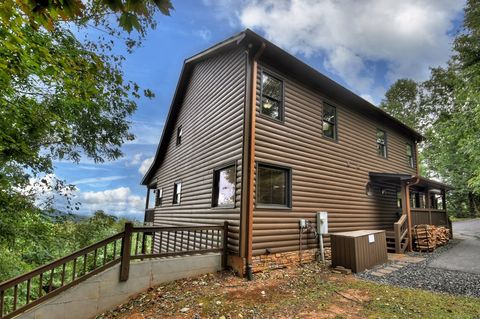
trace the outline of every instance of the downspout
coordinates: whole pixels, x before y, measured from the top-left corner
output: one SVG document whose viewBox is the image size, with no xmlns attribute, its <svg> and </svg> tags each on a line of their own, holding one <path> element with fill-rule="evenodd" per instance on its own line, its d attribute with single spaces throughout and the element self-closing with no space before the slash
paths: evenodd
<svg viewBox="0 0 480 319">
<path fill-rule="evenodd" d="M 248 192 L 247 190 L 248 198 L 246 207 L 247 209 L 247 226 L 246 239 L 247 237 L 246 254 L 246 274 L 248 281 L 253 279 L 252 261 L 253 241 L 253 223 L 254 201 L 254 189 L 255 167 L 255 138 L 256 116 L 256 105 L 257 83 L 257 69 L 258 61 L 266 46 L 267 45 L 263 42 L 253 58 L 252 65 L 251 80 L 250 115 L 249 132 L 250 138 L 249 142 L 248 159 L 249 160 L 248 167 Z"/>
<path fill-rule="evenodd" d="M 418 149 L 418 145 L 419 141 L 415 141 L 415 157 L 416 167 L 415 165 L 416 171 L 416 176 L 420 176 L 419 171 L 419 162 Z"/>
<path fill-rule="evenodd" d="M 412 251 L 412 220 L 411 215 L 410 194 L 410 186 L 416 185 L 420 182 L 420 178 L 417 174 L 417 176 L 415 176 L 415 182 L 411 183 L 407 182 L 405 188 L 406 186 L 406 206 L 407 210 L 408 228 L 409 246 L 408 244 L 409 251 Z"/>
</svg>

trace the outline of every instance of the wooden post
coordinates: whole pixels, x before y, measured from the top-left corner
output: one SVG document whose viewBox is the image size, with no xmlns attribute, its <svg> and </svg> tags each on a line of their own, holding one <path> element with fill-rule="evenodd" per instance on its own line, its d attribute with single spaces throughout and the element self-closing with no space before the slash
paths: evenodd
<svg viewBox="0 0 480 319">
<path fill-rule="evenodd" d="M 428 214 L 429 222 L 430 225 L 433 225 L 432 216 L 432 204 L 430 196 L 431 196 L 430 190 L 427 186 L 426 191 L 426 203 L 425 203 L 428 210 Z"/>
<path fill-rule="evenodd" d="M 222 246 L 223 244 L 222 259 L 222 268 L 225 269 L 226 269 L 227 265 L 228 249 L 228 221 L 226 221 L 224 222 L 223 231 L 223 241 Z"/>
<path fill-rule="evenodd" d="M 133 225 L 134 224 L 130 222 L 126 222 L 125 225 L 124 236 L 122 242 L 121 256 L 120 273 L 120 281 L 127 281 L 129 277 L 130 258 L 131 252 L 131 240 Z"/>
<path fill-rule="evenodd" d="M 396 223 L 394 223 L 394 227 L 395 245 L 395 253 L 397 254 L 401 253 L 401 234 L 400 225 Z"/>
<path fill-rule="evenodd" d="M 410 185 L 408 184 L 404 187 L 406 187 L 406 203 L 408 230 L 408 250 L 410 251 L 414 250 L 412 248 L 412 242 L 413 238 L 412 233 L 412 225 L 411 214 L 410 195 Z"/>
</svg>

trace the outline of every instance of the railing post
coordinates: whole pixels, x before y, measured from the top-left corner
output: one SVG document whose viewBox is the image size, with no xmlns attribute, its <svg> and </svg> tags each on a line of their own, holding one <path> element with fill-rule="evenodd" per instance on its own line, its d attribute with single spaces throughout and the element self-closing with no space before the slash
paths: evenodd
<svg viewBox="0 0 480 319">
<path fill-rule="evenodd" d="M 228 221 L 225 221 L 223 227 L 223 241 L 222 246 L 223 244 L 222 259 L 222 268 L 225 269 L 226 269 L 227 265 L 228 247 Z"/>
<path fill-rule="evenodd" d="M 398 222 L 396 222 L 395 224 L 394 222 L 394 227 L 395 245 L 395 253 L 399 254 L 400 252 L 401 254 L 401 228 Z"/>
<path fill-rule="evenodd" d="M 131 239 L 132 235 L 133 223 L 127 222 L 125 224 L 124 235 L 122 241 L 121 257 L 120 272 L 120 281 L 127 281 L 129 277 L 129 272 L 131 252 Z"/>
</svg>

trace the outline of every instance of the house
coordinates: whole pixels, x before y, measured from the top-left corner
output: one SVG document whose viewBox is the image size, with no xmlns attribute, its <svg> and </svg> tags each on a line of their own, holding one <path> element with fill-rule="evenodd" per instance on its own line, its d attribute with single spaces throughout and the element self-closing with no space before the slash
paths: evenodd
<svg viewBox="0 0 480 319">
<path fill-rule="evenodd" d="M 446 185 L 418 176 L 417 145 L 422 136 L 383 111 L 335 82 L 255 33 L 248 29 L 186 60 L 184 64 L 154 161 L 141 182 L 147 187 L 146 221 L 165 226 L 229 223 L 229 264 L 239 272 L 249 274 L 264 267 L 282 266 L 299 258 L 312 259 L 319 244 L 313 231 L 302 233 L 299 228 L 299 219 L 305 219 L 315 224 L 317 211 L 328 211 L 329 231 L 334 232 L 368 229 L 386 229 L 391 252 L 402 252 L 411 246 L 413 225 L 421 223 L 449 225 L 445 204 Z M 329 237 L 325 236 L 325 243 L 329 246 Z"/>
</svg>

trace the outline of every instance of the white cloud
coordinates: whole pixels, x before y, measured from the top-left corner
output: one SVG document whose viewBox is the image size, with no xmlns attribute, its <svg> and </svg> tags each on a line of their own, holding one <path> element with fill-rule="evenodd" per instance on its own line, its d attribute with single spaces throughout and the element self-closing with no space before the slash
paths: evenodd
<svg viewBox="0 0 480 319">
<path fill-rule="evenodd" d="M 241 25 L 261 32 L 271 41 L 295 54 L 301 54 L 307 57 L 317 56 L 321 58 L 326 69 L 342 78 L 350 87 L 359 92 L 375 96 L 377 90 L 374 83 L 375 65 L 379 62 L 382 66 L 381 72 L 384 78 L 379 81 L 388 83 L 402 77 L 408 77 L 418 80 L 424 80 L 429 74 L 429 67 L 444 64 L 449 58 L 452 38 L 447 34 L 453 26 L 453 20 L 459 17 L 464 6 L 464 0 L 450 0 L 423 1 L 411 0 L 370 0 L 366 1 L 346 0 L 293 0 L 289 1 L 269 0 L 260 1 L 252 0 L 243 1 L 235 8 L 231 1 L 223 0 L 217 6 L 217 10 L 237 12 L 237 18 Z M 205 3 L 215 7 L 216 3 L 204 0 Z M 225 16 L 226 12 L 219 15 Z"/>
<path fill-rule="evenodd" d="M 120 216 L 127 215 L 140 215 L 144 213 L 145 199 L 140 196 L 133 194 L 129 187 L 118 187 L 120 188 L 98 191 L 78 192 L 77 197 L 78 201 L 81 202 L 81 213 L 92 213 L 98 210 L 103 210 L 109 214 Z"/>
<path fill-rule="evenodd" d="M 92 184 L 96 184 L 104 182 L 114 181 L 123 179 L 127 177 L 128 176 L 106 176 L 104 177 L 97 177 L 85 178 L 73 181 L 72 183 L 73 185 Z"/>
<path fill-rule="evenodd" d="M 138 171 L 143 175 L 145 175 L 153 162 L 154 158 L 155 157 L 151 157 L 146 159 L 141 163 L 141 164 Z"/>
<path fill-rule="evenodd" d="M 126 142 L 126 144 L 148 144 L 155 145 L 159 143 L 160 138 L 164 124 L 164 122 L 151 122 L 134 120 L 131 130 L 135 136 L 135 140 Z"/>
<path fill-rule="evenodd" d="M 211 40 L 210 39 L 212 35 L 211 31 L 205 28 L 200 28 L 202 29 L 194 30 L 193 33 L 194 35 L 199 37 L 205 41 Z"/>
</svg>

